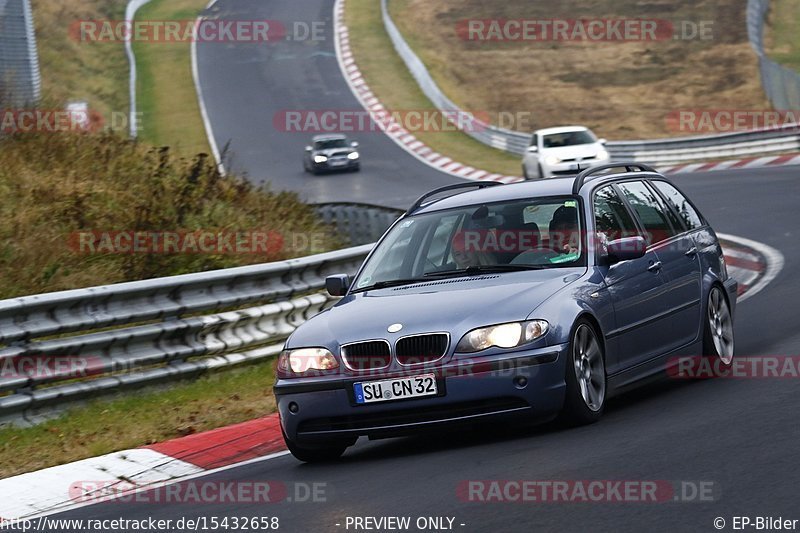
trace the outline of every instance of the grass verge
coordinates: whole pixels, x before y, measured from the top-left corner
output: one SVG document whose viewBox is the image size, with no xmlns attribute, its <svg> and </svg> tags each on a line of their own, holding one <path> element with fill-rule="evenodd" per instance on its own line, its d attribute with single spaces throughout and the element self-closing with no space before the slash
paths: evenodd
<svg viewBox="0 0 800 533">
<path fill-rule="evenodd" d="M 511 0 L 498 4 L 488 4 L 482 0 L 390 0 L 390 9 L 397 26 L 429 69 L 440 88 L 463 108 L 484 110 L 492 117 L 519 114 L 520 124 L 512 128 L 522 131 L 574 123 L 590 126 L 599 136 L 611 139 L 657 138 L 692 134 L 692 131 L 680 131 L 667 119 L 677 111 L 693 109 L 770 109 L 761 89 L 756 58 L 746 37 L 745 6 L 740 0 L 684 0 L 673 2 L 618 0 L 543 2 Z M 457 32 L 458 25 L 473 19 L 573 20 L 578 19 L 608 19 L 615 21 L 634 19 L 661 20 L 664 28 L 675 28 L 656 40 L 613 40 L 604 42 L 588 40 L 559 41 L 544 39 L 516 41 L 467 40 Z"/>
<path fill-rule="evenodd" d="M 765 44 L 769 56 L 776 61 L 800 73 L 800 0 L 771 0 L 770 9 L 768 16 L 765 35 Z"/>
<path fill-rule="evenodd" d="M 129 109 L 128 94 L 128 63 L 122 42 L 93 42 L 81 40 L 77 32 L 72 31 L 81 20 L 123 20 L 126 2 L 115 0 L 31 0 L 33 11 L 42 79 L 42 92 L 46 100 L 63 109 L 68 100 L 80 100 L 88 102 L 90 107 L 108 120 L 112 112 L 126 115 Z"/>
<path fill-rule="evenodd" d="M 275 412 L 275 403 L 271 388 L 274 381 L 273 362 L 265 362 L 253 366 L 205 376 L 194 381 L 172 385 L 169 389 L 141 393 L 112 400 L 96 400 L 84 406 L 74 408 L 57 418 L 32 427 L 0 429 L 0 479 L 43 468 L 158 442 L 249 420 Z"/>
<path fill-rule="evenodd" d="M 142 114 L 141 138 L 157 145 L 168 145 L 183 154 L 209 153 L 209 147 L 202 121 L 191 69 L 191 42 L 138 42 L 133 44 L 138 68 L 137 90 L 139 110 Z M 193 21 L 205 6 L 208 0 L 153 0 L 138 11 L 136 20 L 173 21 Z"/>
<path fill-rule="evenodd" d="M 349 29 L 350 44 L 359 68 L 370 88 L 389 110 L 436 110 L 435 106 L 427 99 L 411 76 L 402 60 L 397 54 L 382 24 L 380 3 L 373 0 L 346 0 L 345 21 Z M 520 157 L 488 147 L 460 132 L 418 132 L 413 135 L 433 149 L 461 163 L 492 172 L 513 175 L 520 175 Z"/>
<path fill-rule="evenodd" d="M 0 298 L 174 275 L 273 261 L 336 249 L 341 244 L 317 217 L 313 208 L 301 202 L 295 193 L 263 191 L 240 179 L 220 176 L 212 158 L 202 155 L 189 159 L 176 156 L 170 149 L 152 147 L 111 134 L 40 134 L 13 135 L 0 141 Z M 274 236 L 263 252 L 241 253 L 213 249 L 206 253 L 126 253 L 119 249 L 81 246 L 80 236 L 92 231 L 97 243 L 102 236 L 120 232 L 148 231 L 163 234 L 200 231 L 232 233 L 257 232 Z M 294 241 L 295 235 L 313 236 L 310 247 L 300 248 L 302 241 Z"/>
</svg>

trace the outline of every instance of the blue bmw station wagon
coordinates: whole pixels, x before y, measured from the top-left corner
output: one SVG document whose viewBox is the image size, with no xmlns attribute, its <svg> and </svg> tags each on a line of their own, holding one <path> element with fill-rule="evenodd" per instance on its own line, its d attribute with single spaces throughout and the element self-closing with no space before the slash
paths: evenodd
<svg viewBox="0 0 800 533">
<path fill-rule="evenodd" d="M 738 284 L 729 277 L 717 236 L 701 213 L 680 190 L 652 168 L 636 163 L 616 163 L 588 169 L 574 177 L 507 185 L 473 182 L 441 188 L 424 195 L 384 234 L 354 277 L 339 275 L 326 279 L 328 292 L 343 299 L 296 329 L 279 357 L 275 389 L 286 446 L 301 461 L 335 460 L 361 436 L 376 438 L 406 434 L 444 425 L 506 419 L 537 420 L 558 416 L 573 424 L 591 423 L 601 418 L 608 397 L 669 369 L 679 356 L 711 356 L 721 365 L 731 365 L 734 351 L 733 320 Z"/>
</svg>

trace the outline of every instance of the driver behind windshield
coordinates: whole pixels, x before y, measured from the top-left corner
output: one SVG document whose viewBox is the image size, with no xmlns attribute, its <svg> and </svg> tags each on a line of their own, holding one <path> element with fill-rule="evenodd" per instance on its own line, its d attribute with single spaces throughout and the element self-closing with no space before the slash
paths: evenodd
<svg viewBox="0 0 800 533">
<path fill-rule="evenodd" d="M 455 264 L 458 269 L 463 269 L 472 266 L 483 266 L 496 264 L 490 252 L 479 250 L 472 242 L 468 247 L 465 231 L 457 231 L 451 242 L 451 255 Z"/>
<path fill-rule="evenodd" d="M 549 235 L 550 245 L 553 250 L 562 254 L 572 255 L 576 255 L 580 253 L 580 236 L 578 224 L 578 217 L 577 208 L 569 206 L 561 206 L 554 212 L 552 220 L 549 226 Z"/>
</svg>

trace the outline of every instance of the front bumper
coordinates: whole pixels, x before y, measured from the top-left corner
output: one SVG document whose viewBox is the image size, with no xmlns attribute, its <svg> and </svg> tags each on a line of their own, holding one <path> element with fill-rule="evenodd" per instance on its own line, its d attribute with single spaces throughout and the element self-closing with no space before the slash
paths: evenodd
<svg viewBox="0 0 800 533">
<path fill-rule="evenodd" d="M 351 159 L 347 159 L 340 164 L 337 164 L 329 159 L 328 161 L 321 163 L 312 162 L 312 166 L 315 171 L 323 172 L 324 171 L 334 171 L 351 170 L 360 166 L 360 159 L 353 160 Z"/>
<path fill-rule="evenodd" d="M 551 165 L 544 163 L 541 165 L 545 176 L 559 176 L 574 175 L 584 170 L 606 164 L 610 163 L 610 158 L 606 158 L 604 159 L 594 159 L 579 161 L 574 161 L 562 162 L 557 164 Z M 579 165 L 581 169 L 577 169 Z"/>
<path fill-rule="evenodd" d="M 400 375 L 394 373 L 380 376 L 335 375 L 322 378 L 301 378 L 277 381 L 275 390 L 282 426 L 288 438 L 294 442 L 309 443 L 362 436 L 382 437 L 408 434 L 447 424 L 467 424 L 481 420 L 510 418 L 522 416 L 532 420 L 554 414 L 561 409 L 564 399 L 564 363 L 568 346 L 564 344 L 482 358 L 454 359 L 443 365 L 416 368 L 404 372 L 402 376 L 436 373 L 439 396 L 408 399 L 363 405 L 355 404 L 353 385 L 358 382 L 379 380 Z"/>
</svg>

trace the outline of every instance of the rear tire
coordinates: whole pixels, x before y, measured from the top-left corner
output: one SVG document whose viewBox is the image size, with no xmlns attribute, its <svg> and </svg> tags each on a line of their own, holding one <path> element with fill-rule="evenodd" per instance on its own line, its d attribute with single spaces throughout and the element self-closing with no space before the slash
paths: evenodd
<svg viewBox="0 0 800 533">
<path fill-rule="evenodd" d="M 580 319 L 575 324 L 572 331 L 568 353 L 569 357 L 565 366 L 566 395 L 563 409 L 560 416 L 562 421 L 573 426 L 594 423 L 600 419 L 604 411 L 606 391 L 606 378 L 603 349 L 597 333 L 592 324 L 586 319 Z"/>
<path fill-rule="evenodd" d="M 292 441 L 282 432 L 287 447 L 293 456 L 300 461 L 310 463 L 335 461 L 341 457 L 347 448 L 355 442 L 340 442 L 322 445 L 317 447 L 306 447 L 300 446 Z"/>
<path fill-rule="evenodd" d="M 733 321 L 727 299 L 723 291 L 719 286 L 715 285 L 711 289 L 709 293 L 704 324 L 703 355 L 717 358 L 715 362 L 719 364 L 724 368 L 729 368 L 732 364 L 734 353 L 734 340 Z"/>
</svg>

